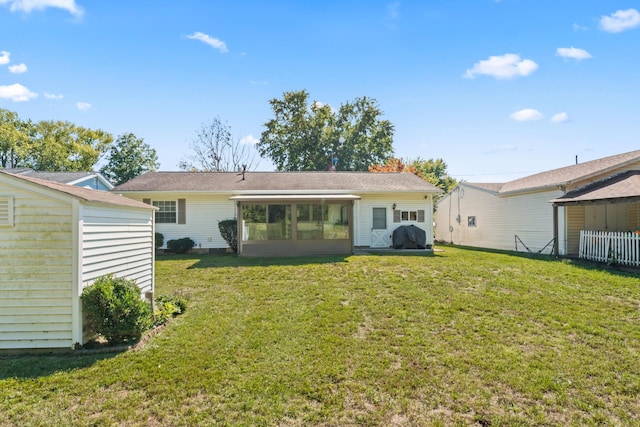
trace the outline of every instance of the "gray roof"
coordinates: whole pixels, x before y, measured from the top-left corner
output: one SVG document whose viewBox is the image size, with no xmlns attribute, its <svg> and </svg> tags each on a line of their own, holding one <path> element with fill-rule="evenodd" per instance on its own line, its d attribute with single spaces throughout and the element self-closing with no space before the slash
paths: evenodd
<svg viewBox="0 0 640 427">
<path fill-rule="evenodd" d="M 357 192 L 415 192 L 438 193 L 443 191 L 411 173 L 330 172 L 246 172 L 244 179 L 241 173 L 229 172 L 148 172 L 116 187 L 113 192 L 209 192 L 249 194 L 253 192 L 274 194 L 283 193 Z"/>
<path fill-rule="evenodd" d="M 67 194 L 87 202 L 92 202 L 120 206 L 137 208 L 154 209 L 152 206 L 118 195 L 104 191 L 96 190 L 69 185 L 18 174 L 13 174 L 0 170 L 0 174 L 3 174 L 12 178 L 27 181 L 36 185 Z"/>
<path fill-rule="evenodd" d="M 72 184 L 87 178 L 100 177 L 107 187 L 111 188 L 112 186 L 107 179 L 98 172 L 92 171 L 70 172 L 48 171 L 36 171 L 30 168 L 7 168 L 2 170 L 2 171 L 16 175 L 27 176 L 60 183 L 68 184 Z"/>
<path fill-rule="evenodd" d="M 608 179 L 597 182 L 577 190 L 569 192 L 563 196 L 552 201 L 553 203 L 564 204 L 601 201 L 616 199 L 621 199 L 640 198 L 640 171 L 627 171 L 627 172 L 616 175 Z"/>
<path fill-rule="evenodd" d="M 555 169 L 521 178 L 505 183 L 499 191 L 500 194 L 511 193 L 562 186 L 568 186 L 587 179 L 599 176 L 606 173 L 640 161 L 640 150 L 636 150 L 631 152 L 620 154 L 578 164 L 566 167 Z"/>
</svg>

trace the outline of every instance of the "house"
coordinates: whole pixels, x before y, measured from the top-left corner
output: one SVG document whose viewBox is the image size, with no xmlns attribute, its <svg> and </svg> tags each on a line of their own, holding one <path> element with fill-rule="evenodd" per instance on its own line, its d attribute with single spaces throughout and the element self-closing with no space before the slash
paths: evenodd
<svg viewBox="0 0 640 427">
<path fill-rule="evenodd" d="M 639 187 L 633 187 L 636 171 L 640 170 L 640 150 L 629 152 L 539 173 L 504 183 L 472 183 L 462 182 L 436 204 L 435 240 L 455 244 L 506 250 L 525 250 L 574 256 L 579 254 L 580 230 L 630 231 L 640 227 L 640 211 L 638 207 Z"/>
<path fill-rule="evenodd" d="M 196 249 L 211 252 L 225 250 L 228 246 L 219 232 L 218 222 L 227 219 L 238 219 L 238 252 L 242 255 L 264 256 L 268 255 L 351 254 L 355 247 L 378 248 L 390 248 L 392 232 L 400 225 L 414 225 L 426 231 L 428 247 L 433 244 L 433 197 L 442 191 L 411 173 L 329 172 L 148 172 L 116 187 L 113 191 L 139 201 L 149 203 L 158 208 L 156 215 L 156 230 L 164 235 L 164 241 L 188 237 L 196 242 Z"/>
<path fill-rule="evenodd" d="M 103 175 L 98 172 L 58 172 L 38 171 L 28 168 L 9 168 L 0 170 L 17 175 L 32 177 L 60 183 L 99 190 L 108 191 L 114 187 Z"/>
<path fill-rule="evenodd" d="M 153 207 L 109 192 L 92 190 L 25 176 L 0 172 L 0 292 L 0 349 L 40 349 L 69 348 L 84 341 L 80 297 L 82 290 L 100 276 L 110 274 L 135 280 L 142 294 L 154 291 Z"/>
</svg>

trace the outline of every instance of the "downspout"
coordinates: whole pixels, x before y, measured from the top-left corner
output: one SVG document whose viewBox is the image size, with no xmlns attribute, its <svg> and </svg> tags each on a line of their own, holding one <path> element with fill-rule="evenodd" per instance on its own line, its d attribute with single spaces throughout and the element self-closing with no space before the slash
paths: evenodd
<svg viewBox="0 0 640 427">
<path fill-rule="evenodd" d="M 555 204 L 553 204 L 553 232 L 554 244 L 553 248 L 555 256 L 558 257 L 559 255 L 559 238 L 558 233 L 559 235 L 558 218 L 558 206 Z"/>
</svg>

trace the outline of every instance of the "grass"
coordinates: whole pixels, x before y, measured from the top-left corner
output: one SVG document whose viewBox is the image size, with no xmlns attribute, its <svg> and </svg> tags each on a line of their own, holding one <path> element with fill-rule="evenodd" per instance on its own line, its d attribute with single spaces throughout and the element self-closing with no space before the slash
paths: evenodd
<svg viewBox="0 0 640 427">
<path fill-rule="evenodd" d="M 157 294 L 185 291 L 191 295 L 189 309 L 136 352 L 75 356 L 34 356 L 0 359 L 0 425 L 311 425 L 507 425 L 640 425 L 640 277 L 578 263 L 524 257 L 510 254 L 447 247 L 431 256 L 413 254 L 307 258 L 243 259 L 232 256 L 166 256 L 157 260 Z"/>
</svg>

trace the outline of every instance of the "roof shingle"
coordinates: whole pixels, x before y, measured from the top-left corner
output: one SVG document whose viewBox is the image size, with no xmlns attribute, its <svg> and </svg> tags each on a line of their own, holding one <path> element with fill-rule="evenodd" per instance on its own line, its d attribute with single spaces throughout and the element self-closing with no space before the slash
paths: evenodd
<svg viewBox="0 0 640 427">
<path fill-rule="evenodd" d="M 442 190 L 411 173 L 330 172 L 246 172 L 244 179 L 242 173 L 228 172 L 148 172 L 115 188 L 114 192 L 162 191 L 239 193 L 244 194 L 253 192 L 268 193 L 342 192 L 357 191 L 380 192 L 423 192 L 438 193 Z"/>
</svg>

